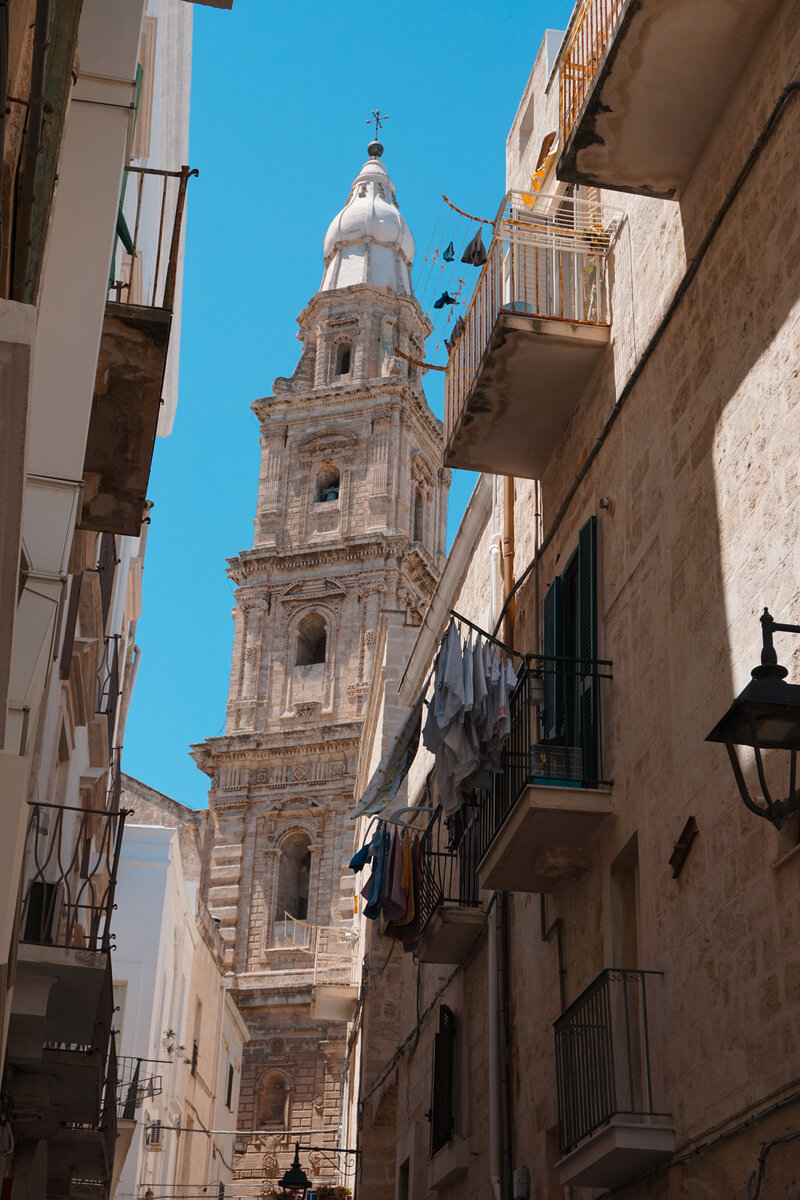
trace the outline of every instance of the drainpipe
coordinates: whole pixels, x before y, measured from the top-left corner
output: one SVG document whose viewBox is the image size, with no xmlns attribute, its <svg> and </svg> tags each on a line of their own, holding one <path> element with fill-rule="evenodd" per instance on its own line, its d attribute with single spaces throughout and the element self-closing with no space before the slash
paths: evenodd
<svg viewBox="0 0 800 1200">
<path fill-rule="evenodd" d="M 502 1200 L 502 1140 L 500 1102 L 499 1019 L 498 976 L 497 972 L 498 956 L 498 892 L 492 892 L 490 898 L 490 917 L 488 931 L 488 953 L 487 957 L 488 973 L 489 1096 L 490 1138 L 490 1176 L 494 1200 Z"/>
<path fill-rule="evenodd" d="M 504 626 L 504 640 L 508 646 L 514 646 L 514 602 L 512 594 L 514 589 L 514 488 L 515 480 L 513 476 L 504 476 L 503 528 L 503 571 L 504 599 L 507 603 Z"/>
</svg>

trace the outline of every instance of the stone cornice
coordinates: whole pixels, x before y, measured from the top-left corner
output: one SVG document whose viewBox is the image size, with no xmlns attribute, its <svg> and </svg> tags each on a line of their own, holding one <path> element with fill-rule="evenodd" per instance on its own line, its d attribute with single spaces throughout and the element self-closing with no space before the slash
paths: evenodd
<svg viewBox="0 0 800 1200">
<path fill-rule="evenodd" d="M 314 410 L 342 407 L 345 402 L 348 411 L 355 411 L 357 406 L 372 407 L 379 398 L 385 404 L 398 409 L 405 415 L 416 415 L 425 425 L 439 447 L 443 446 L 443 424 L 430 409 L 424 394 L 407 381 L 393 376 L 364 382 L 356 385 L 327 385 L 318 389 L 309 389 L 303 393 L 282 393 L 257 399 L 251 403 L 251 409 L 264 426 L 280 417 L 290 416 L 294 419 L 303 414 L 306 408 Z M 312 417 L 315 412 L 308 412 L 308 418 Z M 267 435 L 267 430 L 262 428 L 262 434 Z"/>
<path fill-rule="evenodd" d="M 305 546 L 301 549 L 290 548 L 282 549 L 255 546 L 228 560 L 228 577 L 238 584 L 242 584 L 246 577 L 258 572 L 279 570 L 292 571 L 303 568 L 318 568 L 326 564 L 346 562 L 362 562 L 366 559 L 393 557 L 403 557 L 407 552 L 408 536 L 399 531 L 395 533 L 372 532 L 362 535 L 352 535 L 318 547 Z"/>
</svg>

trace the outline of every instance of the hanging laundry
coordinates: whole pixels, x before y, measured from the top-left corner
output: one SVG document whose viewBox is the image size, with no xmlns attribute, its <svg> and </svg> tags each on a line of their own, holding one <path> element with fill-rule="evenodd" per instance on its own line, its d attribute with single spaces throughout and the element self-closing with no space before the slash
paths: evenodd
<svg viewBox="0 0 800 1200">
<path fill-rule="evenodd" d="M 436 309 L 441 309 L 446 305 L 452 305 L 456 303 L 456 298 L 453 297 L 445 290 L 441 296 L 434 302 L 433 307 Z"/>
<path fill-rule="evenodd" d="M 476 233 L 467 245 L 461 259 L 462 262 L 478 267 L 482 266 L 487 260 L 487 253 L 482 240 L 482 229 L 480 226 Z"/>
<path fill-rule="evenodd" d="M 381 911 L 381 903 L 384 891 L 389 857 L 391 850 L 392 841 L 388 829 L 385 824 L 381 823 L 377 834 L 378 842 L 377 850 L 373 858 L 373 871 L 361 894 L 366 901 L 364 916 L 370 919 L 377 919 Z"/>
<path fill-rule="evenodd" d="M 452 241 L 451 241 L 443 253 L 442 257 L 445 262 L 450 262 L 454 261 L 455 255 L 454 245 Z"/>
<path fill-rule="evenodd" d="M 399 731 L 390 744 L 384 756 L 372 776 L 358 803 L 351 813 L 352 817 L 378 812 L 394 799 L 416 755 L 419 746 L 423 699 L 420 695 Z"/>
</svg>

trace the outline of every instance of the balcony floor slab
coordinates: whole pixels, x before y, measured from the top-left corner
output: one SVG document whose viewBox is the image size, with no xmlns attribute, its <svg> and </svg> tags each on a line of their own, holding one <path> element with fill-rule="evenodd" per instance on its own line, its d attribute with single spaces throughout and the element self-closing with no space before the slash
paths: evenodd
<svg viewBox="0 0 800 1200">
<path fill-rule="evenodd" d="M 354 1017 L 358 1000 L 359 988 L 353 984 L 344 985 L 332 984 L 315 984 L 312 989 L 311 1014 L 312 1019 L 348 1022 Z"/>
<path fill-rule="evenodd" d="M 446 466 L 528 478 L 540 478 L 588 382 L 608 344 L 610 333 L 609 326 L 546 318 L 520 313 L 500 312 L 460 414 L 447 445 L 444 459 Z"/>
<path fill-rule="evenodd" d="M 675 1129 L 669 1126 L 614 1120 L 596 1131 L 580 1145 L 556 1164 L 562 1186 L 597 1188 L 615 1188 L 621 1186 L 670 1157 L 676 1146 Z"/>
<path fill-rule="evenodd" d="M 664 198 L 675 198 L 692 170 L 780 0 L 705 0 L 702 5 L 693 0 L 628 0 L 564 146 L 556 171 L 561 180 Z"/>
<path fill-rule="evenodd" d="M 417 957 L 422 962 L 445 964 L 457 964 L 462 962 L 473 945 L 485 918 L 484 909 L 477 907 L 468 907 L 451 904 L 439 904 L 431 916 L 420 936 Z"/>
<path fill-rule="evenodd" d="M 558 874 L 543 866 L 542 860 L 547 851 L 562 851 L 565 862 L 570 860 L 570 851 L 581 850 L 599 826 L 615 810 L 609 790 L 529 784 L 524 789 L 495 836 L 478 868 L 480 889 L 545 893 L 552 891 L 566 874 L 575 873 L 567 869 Z"/>
</svg>

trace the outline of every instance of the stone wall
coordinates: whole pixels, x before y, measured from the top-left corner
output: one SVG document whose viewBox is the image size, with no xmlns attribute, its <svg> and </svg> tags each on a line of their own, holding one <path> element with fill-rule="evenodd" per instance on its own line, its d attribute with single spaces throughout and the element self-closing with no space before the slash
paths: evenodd
<svg viewBox="0 0 800 1200">
<path fill-rule="evenodd" d="M 545 551 L 517 598 L 516 646 L 531 650 L 538 645 L 541 598 L 576 546 L 578 531 L 590 515 L 598 516 L 599 654 L 614 661 L 603 709 L 603 756 L 614 809 L 589 845 L 590 865 L 582 878 L 561 880 L 546 901 L 545 925 L 560 922 L 567 1005 L 615 959 L 625 924 L 638 926 L 638 966 L 662 973 L 653 980 L 650 1047 L 655 1107 L 671 1114 L 681 1162 L 614 1195 L 647 1198 L 743 1197 L 762 1144 L 795 1131 L 800 1123 L 800 985 L 797 818 L 783 832 L 745 811 L 722 748 L 702 740 L 745 683 L 760 651 L 759 613 L 766 603 L 780 621 L 800 619 L 797 444 L 800 254 L 796 172 L 800 102 L 792 99 L 706 249 L 699 268 L 605 436 L 602 431 L 764 123 L 800 56 L 798 5 L 782 3 L 678 203 L 610 193 L 603 198 L 627 214 L 614 254 L 612 340 L 541 481 Z M 374 993 L 392 992 L 380 1021 L 365 1029 L 368 1088 L 391 1061 L 397 1108 L 393 1171 L 386 1164 L 388 1136 L 380 1128 L 377 1161 L 372 1162 L 371 1108 L 364 1106 L 364 1198 L 383 1200 L 399 1195 L 393 1176 L 409 1161 L 409 1198 L 490 1195 L 487 1026 L 488 948 L 485 933 L 472 958 L 444 989 L 440 969 L 402 960 L 386 983 L 369 980 Z M 533 1200 L 560 1198 L 553 1022 L 562 1010 L 556 933 L 542 941 L 540 896 L 518 892 L 509 897 L 510 1043 L 513 1164 L 531 1167 Z M 456 1011 L 461 1089 L 453 1146 L 431 1160 L 427 1145 L 432 1040 L 438 1003 Z M 517 578 L 535 555 L 537 488 L 519 479 L 515 486 Z M 767 1167 L 772 1196 L 794 1196 L 800 1186 L 800 1142 L 775 1147 Z M 468 616 L 486 611 L 485 541 L 453 605 Z M 686 822 L 693 815 L 700 831 L 678 879 L 668 861 Z M 636 862 L 636 900 L 615 902 L 615 871 Z M 552 93 L 525 146 L 538 147 L 553 118 Z M 800 651 L 787 637 L 778 652 L 797 679 Z M 510 153 L 510 182 L 524 184 L 531 151 L 521 166 Z M 573 494 L 578 472 L 602 434 L 605 441 Z M 453 1164 L 460 1141 L 469 1152 L 448 1178 L 443 1155 Z M 598 1194 L 575 1188 L 576 1200 Z"/>
</svg>

